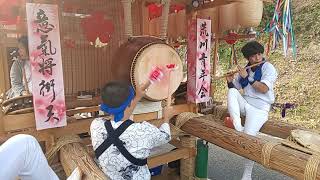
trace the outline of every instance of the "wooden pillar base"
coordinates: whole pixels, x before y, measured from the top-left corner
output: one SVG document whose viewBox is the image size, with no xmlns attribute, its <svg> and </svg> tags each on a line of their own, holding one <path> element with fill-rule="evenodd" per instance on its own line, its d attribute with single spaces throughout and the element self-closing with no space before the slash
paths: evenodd
<svg viewBox="0 0 320 180">
<path fill-rule="evenodd" d="M 180 162 L 180 173 L 181 179 L 186 180 L 192 180 L 194 179 L 195 163 L 195 157 L 191 157 L 187 159 L 181 159 Z M 196 146 L 196 137 L 194 136 L 180 136 L 181 144 L 184 147 L 191 148 L 195 148 Z"/>
<path fill-rule="evenodd" d="M 78 143 L 73 143 L 65 145 L 60 149 L 60 160 L 65 172 L 68 177 L 76 167 L 79 167 L 83 173 L 83 178 L 87 180 L 104 180 L 108 179 L 89 154 L 86 149 L 82 144 Z"/>
</svg>

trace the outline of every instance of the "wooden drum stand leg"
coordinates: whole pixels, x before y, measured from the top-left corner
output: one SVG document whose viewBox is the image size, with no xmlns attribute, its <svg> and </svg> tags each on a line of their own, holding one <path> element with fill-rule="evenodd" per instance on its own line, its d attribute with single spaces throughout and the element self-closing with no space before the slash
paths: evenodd
<svg viewBox="0 0 320 180">
<path fill-rule="evenodd" d="M 181 159 L 180 162 L 180 179 L 185 180 L 192 180 L 194 179 L 195 163 L 195 157 L 191 157 L 187 159 Z M 197 137 L 188 135 L 186 136 L 181 136 L 180 138 L 181 144 L 183 147 L 192 148 L 196 148 L 196 138 Z"/>
</svg>

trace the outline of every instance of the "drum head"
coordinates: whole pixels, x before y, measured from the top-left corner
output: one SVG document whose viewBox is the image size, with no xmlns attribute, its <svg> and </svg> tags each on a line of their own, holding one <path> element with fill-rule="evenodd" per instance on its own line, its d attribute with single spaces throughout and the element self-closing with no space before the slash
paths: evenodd
<svg viewBox="0 0 320 180">
<path fill-rule="evenodd" d="M 150 99 L 155 101 L 162 100 L 168 97 L 168 86 L 170 83 L 170 94 L 174 93 L 177 89 L 183 79 L 183 68 L 182 63 L 178 54 L 173 48 L 166 44 L 159 44 L 155 44 L 147 45 L 146 47 L 142 48 L 135 58 L 131 68 L 131 82 L 135 87 L 148 81 L 149 75 L 153 68 L 158 67 L 165 70 L 167 64 L 177 64 L 177 69 L 172 71 L 169 78 L 169 72 L 164 70 L 164 76 L 160 82 L 153 83 L 149 88 L 146 94 L 146 98 Z"/>
</svg>

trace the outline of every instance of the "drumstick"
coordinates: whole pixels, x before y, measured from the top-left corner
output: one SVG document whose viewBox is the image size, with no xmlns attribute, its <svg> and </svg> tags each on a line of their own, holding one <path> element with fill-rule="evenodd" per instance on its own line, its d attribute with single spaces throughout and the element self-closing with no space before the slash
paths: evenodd
<svg viewBox="0 0 320 180">
<path fill-rule="evenodd" d="M 239 70 L 233 70 L 235 71 L 231 71 L 221 76 L 214 76 L 213 78 L 216 80 L 227 77 L 239 72 Z M 245 67 L 245 71 L 246 70 L 250 68 L 254 67 L 263 63 L 267 61 L 262 61 L 257 63 L 256 63 L 249 66 Z"/>
<path fill-rule="evenodd" d="M 167 102 L 167 106 L 168 108 L 171 104 L 171 98 L 170 83 L 171 85 L 170 81 L 171 77 L 171 73 L 172 71 L 177 69 L 177 68 L 176 64 L 167 64 L 166 66 L 169 72 L 167 73 L 169 73 L 168 76 L 169 81 L 168 82 L 168 87 Z"/>
<path fill-rule="evenodd" d="M 171 104 L 171 100 L 170 85 L 171 84 L 170 81 L 171 76 L 170 78 L 171 74 L 171 72 L 169 69 L 168 80 L 169 78 L 168 82 L 168 86 L 167 99 L 167 106 L 168 108 Z"/>
<path fill-rule="evenodd" d="M 159 81 L 163 78 L 164 74 L 162 69 L 158 67 L 155 67 L 155 69 L 154 67 L 149 75 L 149 82 L 151 83 L 155 83 L 153 82 Z"/>
</svg>

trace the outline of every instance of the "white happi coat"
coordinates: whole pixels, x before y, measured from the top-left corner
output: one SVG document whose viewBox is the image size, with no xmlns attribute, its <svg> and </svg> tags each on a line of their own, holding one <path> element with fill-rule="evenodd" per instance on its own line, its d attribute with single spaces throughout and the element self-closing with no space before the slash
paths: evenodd
<svg viewBox="0 0 320 180">
<path fill-rule="evenodd" d="M 149 157 L 151 149 L 157 146 L 167 143 L 171 140 L 170 127 L 168 123 L 163 123 L 159 129 L 157 127 L 147 122 L 140 123 L 134 123 L 130 126 L 120 135 L 119 139 L 124 142 L 124 146 L 128 151 L 131 154 L 136 158 L 143 159 Z M 147 180 L 151 178 L 151 176 L 147 165 L 143 166 L 138 166 L 133 164 L 126 159 L 114 145 L 111 145 L 98 159 L 98 163 L 100 167 L 103 171 L 110 179 L 115 180 Z M 90 129 L 93 148 L 95 150 L 101 145 L 108 136 L 108 134 L 104 124 L 105 119 L 101 118 L 96 118 L 92 123 Z M 118 122 L 110 121 L 114 129 L 118 128 L 122 123 L 123 121 Z"/>
<path fill-rule="evenodd" d="M 243 89 L 244 92 L 242 96 L 237 89 L 241 89 L 241 84 L 239 83 L 240 75 L 237 75 L 233 82 L 235 88 L 229 89 L 228 94 L 228 110 L 233 121 L 234 128 L 238 131 L 243 131 L 247 134 L 255 136 L 263 125 L 268 119 L 268 114 L 271 105 L 274 101 L 275 97 L 273 88 L 278 74 L 276 70 L 272 64 L 266 61 L 261 68 L 262 73 L 261 82 L 268 86 L 269 90 L 265 93 L 261 93 L 256 90 L 249 84 Z M 246 115 L 245 127 L 242 127 L 241 122 L 240 115 Z M 249 68 L 249 78 L 254 78 L 254 72 Z"/>
</svg>

